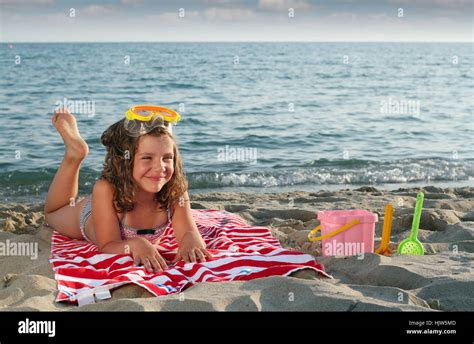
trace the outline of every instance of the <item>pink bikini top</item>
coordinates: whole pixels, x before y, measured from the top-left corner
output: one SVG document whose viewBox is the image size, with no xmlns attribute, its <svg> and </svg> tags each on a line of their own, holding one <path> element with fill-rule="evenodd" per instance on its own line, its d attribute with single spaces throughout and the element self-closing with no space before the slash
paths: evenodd
<svg viewBox="0 0 474 344">
<path fill-rule="evenodd" d="M 122 240 L 124 240 L 135 237 L 139 236 L 144 238 L 150 241 L 154 241 L 160 237 L 164 232 L 169 225 L 171 225 L 171 219 L 172 215 L 169 207 L 167 210 L 167 215 L 168 219 L 166 223 L 157 227 L 149 229 L 140 229 L 125 225 L 126 211 L 124 211 L 124 214 L 120 223 L 120 228 Z"/>
</svg>

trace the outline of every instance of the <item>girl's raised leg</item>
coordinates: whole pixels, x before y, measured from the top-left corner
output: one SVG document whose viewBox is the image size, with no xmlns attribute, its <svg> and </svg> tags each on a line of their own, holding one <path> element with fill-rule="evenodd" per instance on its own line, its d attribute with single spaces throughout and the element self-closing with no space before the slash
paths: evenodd
<svg viewBox="0 0 474 344">
<path fill-rule="evenodd" d="M 79 171 L 82 160 L 87 156 L 89 150 L 88 146 L 79 133 L 75 117 L 67 110 L 63 109 L 58 111 L 53 115 L 52 120 L 53 125 L 62 137 L 66 147 L 65 155 L 51 184 L 48 192 L 44 207 L 45 219 L 49 225 L 62 234 L 74 238 L 82 238 L 79 227 L 79 220 L 80 208 L 79 204 L 74 204 L 78 193 L 78 185 Z"/>
</svg>

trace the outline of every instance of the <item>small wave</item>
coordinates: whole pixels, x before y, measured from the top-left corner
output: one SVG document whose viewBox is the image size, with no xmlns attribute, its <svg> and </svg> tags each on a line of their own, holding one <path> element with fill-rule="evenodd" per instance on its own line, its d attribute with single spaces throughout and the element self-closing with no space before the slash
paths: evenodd
<svg viewBox="0 0 474 344">
<path fill-rule="evenodd" d="M 272 188 L 308 185 L 364 185 L 449 182 L 461 182 L 468 185 L 472 184 L 474 180 L 474 165 L 473 160 L 446 160 L 433 158 L 421 160 L 409 159 L 381 162 L 365 160 L 338 160 L 334 161 L 323 159 L 297 167 L 293 166 L 283 166 L 259 170 L 247 170 L 244 163 L 242 171 L 224 171 L 225 165 L 217 172 L 205 171 L 189 171 L 186 175 L 190 189 L 211 189 L 230 188 L 236 191 L 245 187 L 260 188 Z M 52 168 L 44 168 L 36 170 L 14 171 L 0 173 L 0 198 L 11 200 L 23 197 L 27 199 L 44 199 L 56 171 Z M 79 184 L 79 196 L 90 194 L 93 186 L 101 171 L 89 167 L 85 167 L 81 169 Z"/>
<path fill-rule="evenodd" d="M 383 163 L 371 161 L 357 160 L 327 161 L 313 162 L 312 164 L 319 167 L 305 167 L 295 168 L 288 167 L 276 168 L 270 171 L 245 173 L 231 172 L 210 172 L 192 173 L 188 175 L 190 187 L 203 189 L 208 188 L 231 187 L 273 187 L 312 184 L 322 185 L 373 184 L 408 183 L 446 181 L 471 181 L 474 176 L 474 170 L 472 162 L 457 162 L 438 159 L 428 159 L 423 161 L 409 160 L 403 160 Z"/>
<path fill-rule="evenodd" d="M 192 84 L 184 83 L 179 83 L 171 82 L 162 86 L 164 89 L 168 89 L 172 90 L 177 89 L 198 89 L 202 90 L 206 89 L 206 87 L 201 85 Z"/>
<path fill-rule="evenodd" d="M 183 124 L 194 125 L 206 125 L 206 122 L 197 118 L 193 117 L 184 117 L 182 121 Z"/>
</svg>

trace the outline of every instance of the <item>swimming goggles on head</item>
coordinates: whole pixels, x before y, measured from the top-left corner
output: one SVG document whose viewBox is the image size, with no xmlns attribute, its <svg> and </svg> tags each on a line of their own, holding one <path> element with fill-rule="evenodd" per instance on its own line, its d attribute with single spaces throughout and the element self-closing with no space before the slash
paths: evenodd
<svg viewBox="0 0 474 344">
<path fill-rule="evenodd" d="M 162 127 L 166 129 L 172 134 L 172 125 L 175 125 L 180 119 L 180 115 L 175 111 L 165 107 L 149 105 L 138 105 L 130 108 L 125 114 L 126 118 L 124 124 L 125 129 L 130 136 L 137 137 L 146 134 L 157 127 Z"/>
</svg>

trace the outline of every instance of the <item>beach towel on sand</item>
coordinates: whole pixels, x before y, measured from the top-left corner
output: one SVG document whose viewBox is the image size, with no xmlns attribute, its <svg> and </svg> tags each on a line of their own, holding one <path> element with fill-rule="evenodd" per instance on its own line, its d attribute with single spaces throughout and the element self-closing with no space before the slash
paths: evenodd
<svg viewBox="0 0 474 344">
<path fill-rule="evenodd" d="M 142 287 L 157 296 L 178 293 L 198 282 L 240 281 L 276 275 L 286 276 L 293 272 L 307 268 L 314 270 L 327 277 L 322 265 L 316 263 L 315 259 L 310 255 L 282 248 L 278 240 L 272 236 L 269 228 L 258 226 L 250 226 L 239 216 L 225 211 L 215 210 L 191 210 L 197 226 L 210 251 L 214 257 L 203 263 L 186 263 L 182 261 L 170 266 L 165 271 L 158 273 L 149 273 L 141 266 L 134 266 L 131 255 L 107 254 L 98 252 L 96 245 L 83 241 L 73 240 L 54 231 L 52 238 L 52 245 L 50 261 L 54 269 L 59 291 L 56 301 L 69 301 L 81 305 L 95 302 L 95 299 L 105 299 L 110 297 L 110 290 L 126 284 L 133 283 Z M 157 246 L 160 253 L 167 261 L 172 261 L 175 257 L 178 247 L 171 224 L 165 230 Z"/>
</svg>

